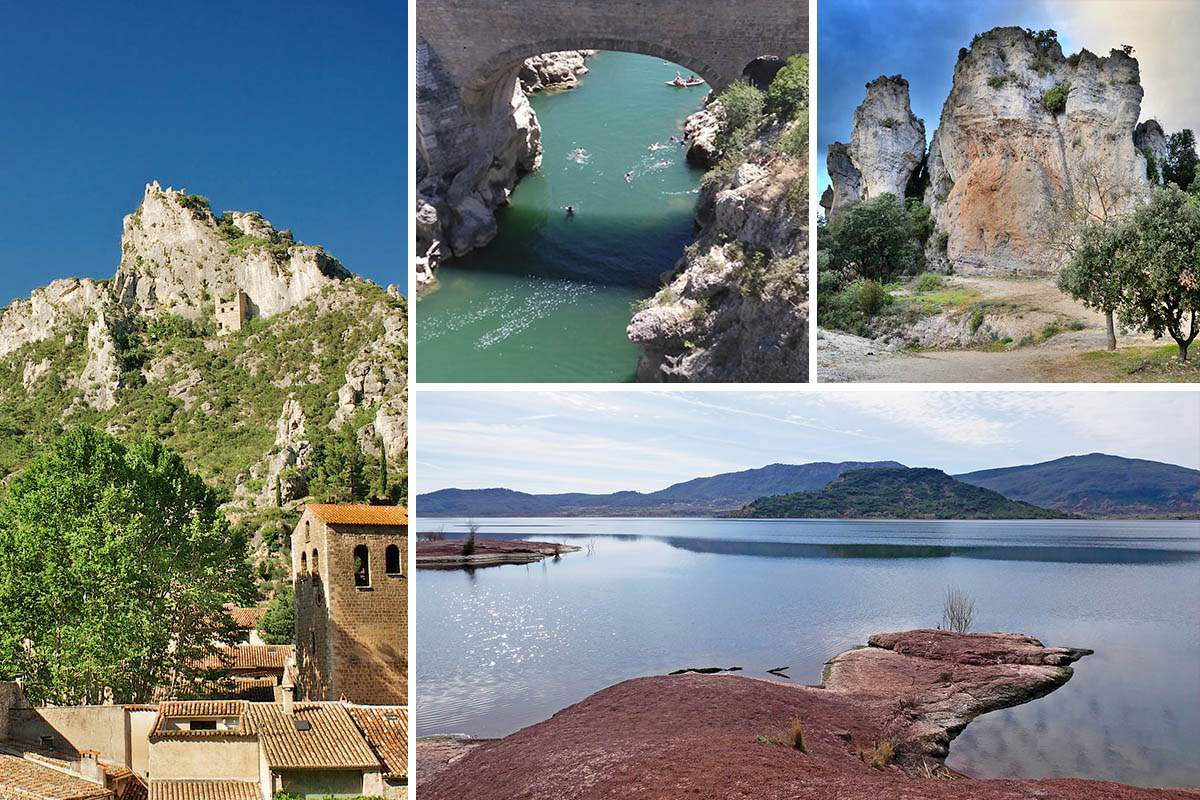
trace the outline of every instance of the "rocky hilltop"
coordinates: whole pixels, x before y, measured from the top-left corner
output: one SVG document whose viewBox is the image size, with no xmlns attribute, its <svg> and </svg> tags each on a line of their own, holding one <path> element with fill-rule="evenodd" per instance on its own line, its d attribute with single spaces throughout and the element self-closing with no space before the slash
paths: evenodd
<svg viewBox="0 0 1200 800">
<path fill-rule="evenodd" d="M 926 156 L 916 138 L 923 130 L 908 108 L 907 84 L 898 76 L 868 83 L 866 100 L 856 113 L 850 145 L 832 145 L 827 162 L 833 185 L 832 197 L 825 197 L 827 212 L 835 216 L 847 203 L 888 190 L 902 196 L 923 154 L 928 164 L 924 201 L 931 208 L 935 227 L 927 256 L 958 272 L 1037 274 L 1058 266 L 1054 242 L 1060 239 L 1065 216 L 1078 209 L 1098 214 L 1121 214 L 1150 193 L 1146 159 L 1138 148 L 1161 154 L 1166 148 L 1161 128 L 1154 120 L 1138 125 L 1142 94 L 1137 60 L 1126 50 L 1113 50 L 1103 58 L 1085 49 L 1066 58 L 1051 32 L 1034 32 L 1015 27 L 999 27 L 980 35 L 959 53 L 952 86 Z M 1101 193 L 1110 208 L 1101 209 Z"/>
<path fill-rule="evenodd" d="M 0 479 L 6 481 L 64 425 L 93 424 L 115 433 L 147 433 L 164 440 L 221 492 L 233 516 L 270 517 L 309 495 L 399 495 L 403 492 L 406 442 L 407 327 L 405 299 L 391 286 L 387 290 L 353 275 L 319 247 L 300 244 L 255 213 L 212 214 L 207 199 L 151 183 L 139 209 L 124 219 L 121 262 L 113 280 L 59 279 L 0 310 L 0 425 L 10 434 L 0 438 Z"/>
<path fill-rule="evenodd" d="M 635 370 L 638 381 L 663 382 L 806 382 L 808 374 L 807 225 L 807 160 L 786 154 L 781 143 L 807 129 L 807 118 L 781 122 L 768 118 L 739 152 L 721 154 L 713 141 L 725 113 L 716 102 L 686 120 L 685 131 L 691 144 L 688 161 L 708 165 L 723 161 L 705 176 L 696 208 L 697 237 L 676 264 L 661 276 L 663 288 L 638 309 L 627 328 L 627 337 L 644 351 Z"/>
<path fill-rule="evenodd" d="M 531 57 L 516 72 L 498 77 L 484 116 L 470 117 L 446 70 L 424 40 L 417 39 L 417 260 L 415 265 L 418 292 L 431 285 L 440 260 L 463 255 L 490 242 L 497 234 L 495 211 L 505 204 L 521 175 L 541 167 L 541 130 L 526 94 L 549 88 L 571 88 L 587 70 L 583 63 L 594 51 L 559 51 Z"/>
</svg>

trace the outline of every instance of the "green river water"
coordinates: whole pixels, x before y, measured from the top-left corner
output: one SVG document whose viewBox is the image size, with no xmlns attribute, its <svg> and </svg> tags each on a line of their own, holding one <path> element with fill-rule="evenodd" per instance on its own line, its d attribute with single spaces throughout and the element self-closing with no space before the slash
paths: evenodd
<svg viewBox="0 0 1200 800">
<path fill-rule="evenodd" d="M 498 237 L 483 249 L 438 268 L 439 287 L 417 303 L 416 375 L 419 381 L 616 382 L 632 380 L 639 351 L 624 335 L 633 303 L 656 292 L 660 275 L 676 261 L 694 234 L 693 211 L 702 171 L 688 166 L 678 140 L 685 117 L 700 108 L 708 87 L 672 88 L 664 85 L 680 68 L 653 57 L 603 51 L 587 61 L 590 72 L 570 91 L 536 95 L 530 99 L 542 128 L 543 160 L 541 169 L 524 177 L 513 192 L 510 206 L 500 212 Z M 568 219 L 564 208 L 575 206 L 576 216 Z"/>
</svg>

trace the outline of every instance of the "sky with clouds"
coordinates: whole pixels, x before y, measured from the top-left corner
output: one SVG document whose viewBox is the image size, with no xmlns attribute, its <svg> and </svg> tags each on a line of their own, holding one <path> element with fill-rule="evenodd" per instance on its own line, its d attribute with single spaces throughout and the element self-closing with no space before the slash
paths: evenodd
<svg viewBox="0 0 1200 800">
<path fill-rule="evenodd" d="M 446 488 L 503 487 L 528 492 L 656 490 L 690 478 L 781 463 L 893 459 L 910 466 L 938 467 L 952 473 L 1045 461 L 1063 456 L 1098 452 L 1200 467 L 1200 392 L 1160 391 L 1068 391 L 1064 392 L 824 390 L 820 392 L 665 391 L 555 392 L 419 392 L 414 401 L 412 487 L 415 494 Z"/>
<path fill-rule="evenodd" d="M 1144 90 L 1141 119 L 1157 118 L 1168 133 L 1185 128 L 1200 129 L 1200 50 L 1195 39 L 1200 27 L 1200 3 L 1195 0 L 992 0 L 988 2 L 964 2 L 960 0 L 820 0 L 818 8 L 818 189 L 822 191 L 829 183 L 825 163 L 829 143 L 849 140 L 854 110 L 863 100 L 866 83 L 881 75 L 901 74 L 909 80 L 913 112 L 925 121 L 927 138 L 933 135 L 951 85 L 958 49 L 969 44 L 974 35 L 997 26 L 1012 25 L 1036 29 L 1054 28 L 1066 55 L 1085 48 L 1101 55 L 1126 43 L 1134 46 Z"/>
</svg>

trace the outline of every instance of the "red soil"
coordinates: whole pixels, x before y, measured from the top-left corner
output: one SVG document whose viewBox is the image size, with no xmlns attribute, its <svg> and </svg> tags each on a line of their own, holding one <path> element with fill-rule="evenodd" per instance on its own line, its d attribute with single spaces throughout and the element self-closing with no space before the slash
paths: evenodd
<svg viewBox="0 0 1200 800">
<path fill-rule="evenodd" d="M 555 800 L 570 798 L 746 798 L 751 800 L 929 798 L 1039 798 L 1140 800 L 1144 798 L 1200 798 L 1200 790 L 1150 790 L 1085 780 L 976 780 L 946 769 L 938 756 L 951 735 L 981 712 L 1024 702 L 1053 690 L 1070 678 L 1069 664 L 1090 651 L 1044 648 L 1028 637 L 913 631 L 872 637 L 870 647 L 848 651 L 830 660 L 824 687 L 806 687 L 735 676 L 690 674 L 634 679 L 609 687 L 533 726 L 496 741 L 483 744 L 429 777 L 418 770 L 417 783 L 420 800 Z M 785 738 L 794 721 L 801 722 L 806 752 L 762 739 Z M 884 767 L 867 764 L 880 744 L 890 744 L 896 753 Z"/>
</svg>

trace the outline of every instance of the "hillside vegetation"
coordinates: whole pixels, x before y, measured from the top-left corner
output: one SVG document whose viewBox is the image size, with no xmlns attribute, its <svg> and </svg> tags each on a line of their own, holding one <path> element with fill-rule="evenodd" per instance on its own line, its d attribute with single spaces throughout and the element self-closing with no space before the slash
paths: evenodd
<svg viewBox="0 0 1200 800">
<path fill-rule="evenodd" d="M 913 468 L 848 471 L 822 489 L 760 498 L 731 516 L 757 518 L 848 518 L 919 519 L 1045 519 L 1061 517 L 1058 513 L 1007 498 L 996 492 L 957 481 L 939 469 Z"/>
</svg>

